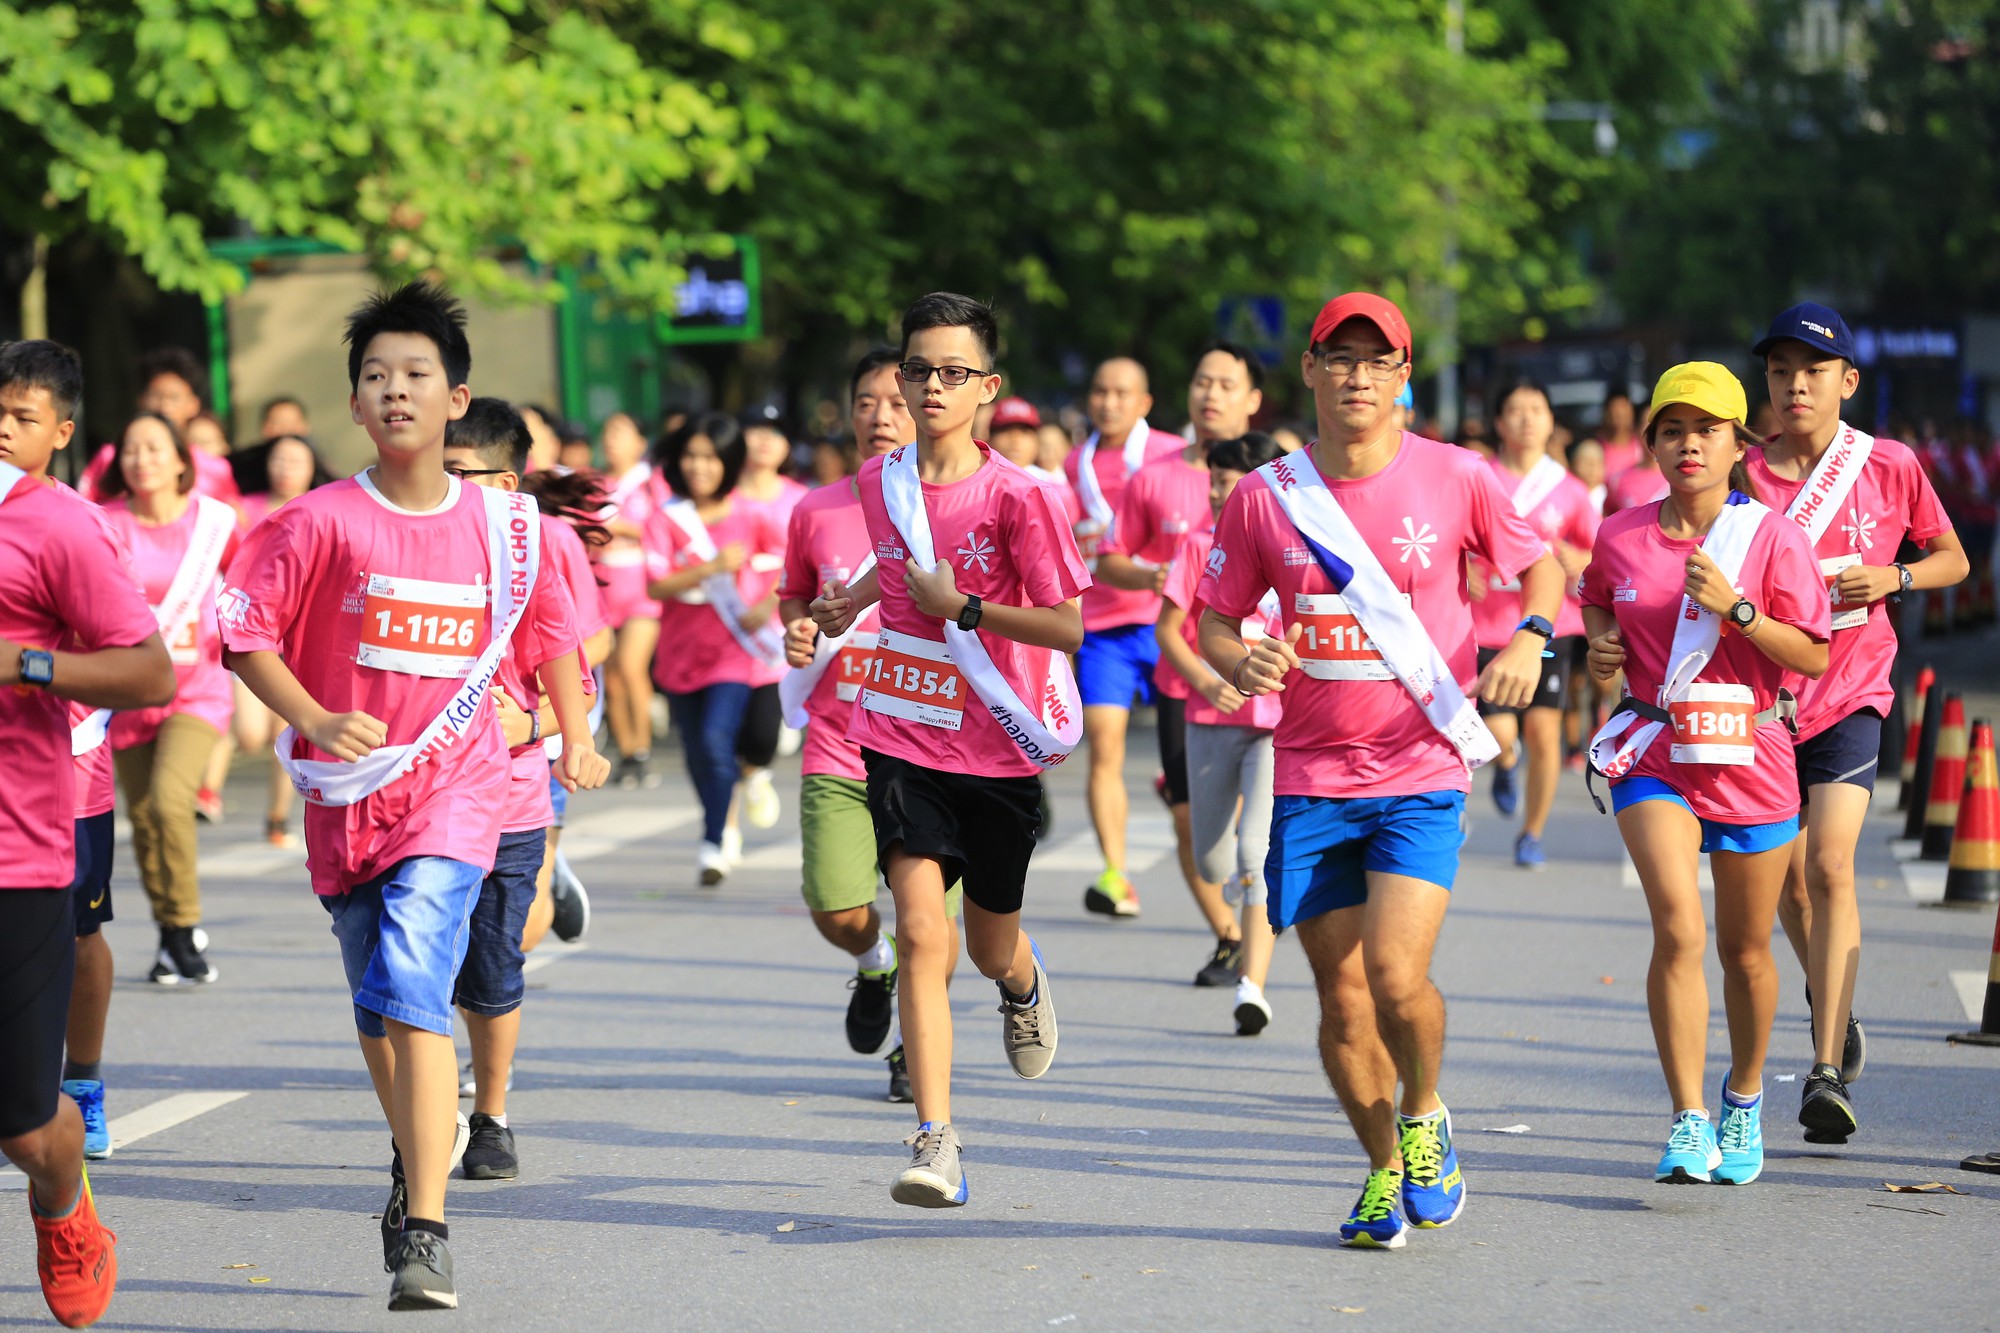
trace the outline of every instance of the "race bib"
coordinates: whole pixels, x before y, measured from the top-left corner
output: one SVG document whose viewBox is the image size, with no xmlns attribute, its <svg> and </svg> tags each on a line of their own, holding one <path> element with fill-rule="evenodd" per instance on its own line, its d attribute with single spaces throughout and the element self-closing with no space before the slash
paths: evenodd
<svg viewBox="0 0 2000 1333">
<path fill-rule="evenodd" d="M 423 677 L 462 678 L 469 674 L 487 640 L 490 614 L 486 587 L 481 584 L 465 585 L 377 574 L 368 578 L 358 665 Z"/>
<path fill-rule="evenodd" d="M 172 641 L 167 645 L 171 663 L 176 667 L 196 665 L 200 659 L 198 643 L 199 617 L 183 625 Z"/>
<path fill-rule="evenodd" d="M 1871 610 L 1867 604 L 1840 609 L 1843 605 L 1833 593 L 1833 588 L 1841 571 L 1862 564 L 1862 557 L 1858 552 L 1839 556 L 1822 558 L 1819 562 L 1832 606 L 1836 608 L 1832 614 L 1831 628 L 1836 631 L 1857 628 L 1866 624 Z"/>
<path fill-rule="evenodd" d="M 857 699 L 861 690 L 868 682 L 872 664 L 876 654 L 878 635 L 866 633 L 854 633 L 837 654 L 832 668 L 836 673 L 836 696 L 839 701 L 850 703 Z"/>
<path fill-rule="evenodd" d="M 1085 561 L 1087 568 L 1095 572 L 1099 549 L 1105 530 L 1103 525 L 1087 519 L 1075 525 L 1074 534 L 1079 551 Z"/>
<path fill-rule="evenodd" d="M 866 666 L 859 694 L 860 706 L 874 712 L 953 731 L 961 730 L 968 685 L 943 643 L 884 629 Z"/>
<path fill-rule="evenodd" d="M 1676 763 L 1740 766 L 1755 764 L 1754 720 L 1757 707 L 1751 687 L 1742 684 L 1696 683 L 1687 687 L 1686 698 L 1668 704 L 1675 733 L 1669 758 Z"/>
<path fill-rule="evenodd" d="M 1294 617 L 1303 630 L 1294 646 L 1304 673 L 1316 679 L 1389 681 L 1396 678 L 1374 643 L 1370 640 L 1339 594 L 1295 594 Z"/>
</svg>

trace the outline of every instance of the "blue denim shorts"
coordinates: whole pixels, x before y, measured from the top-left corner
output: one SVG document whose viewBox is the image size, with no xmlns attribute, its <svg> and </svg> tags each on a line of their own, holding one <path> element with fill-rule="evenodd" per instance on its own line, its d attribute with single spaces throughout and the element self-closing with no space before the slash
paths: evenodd
<svg viewBox="0 0 2000 1333">
<path fill-rule="evenodd" d="M 1698 818 L 1702 834 L 1700 852 L 1707 853 L 1719 851 L 1743 854 L 1758 853 L 1789 844 L 1798 837 L 1799 818 L 1795 815 L 1785 820 L 1759 824 L 1735 824 Z M 1650 800 L 1670 801 L 1695 814 L 1685 798 L 1667 782 L 1650 776 L 1632 776 L 1611 786 L 1614 814 L 1636 804 Z"/>
<path fill-rule="evenodd" d="M 446 1037 L 453 1033 L 452 1000 L 457 974 L 467 954 L 471 918 L 486 874 L 479 866 L 442 857 L 412 857 L 397 863 L 391 870 L 340 895 L 322 896 L 319 900 L 330 915 L 354 1003 L 356 1027 L 364 1037 L 386 1036 L 385 1017 Z"/>
<path fill-rule="evenodd" d="M 519 1008 L 524 996 L 522 934 L 536 895 L 536 882 L 544 857 L 547 831 L 538 829 L 501 835 L 493 870 L 483 881 L 471 919 L 470 940 L 458 977 L 454 1001 L 458 1007 L 482 1016 L 502 1016 Z"/>
<path fill-rule="evenodd" d="M 551 766 L 549 790 L 553 812 L 553 820 L 550 827 L 558 829 L 565 827 L 567 806 L 571 795 L 556 775 L 553 761 Z"/>
<path fill-rule="evenodd" d="M 1464 792 L 1439 791 L 1398 796 L 1343 798 L 1280 795 L 1275 797 L 1269 850 L 1265 866 L 1270 924 L 1275 929 L 1367 901 L 1367 872 L 1409 876 L 1450 889 L 1454 883 L 1463 839 Z"/>
<path fill-rule="evenodd" d="M 1153 673 L 1160 652 L 1152 624 L 1139 624 L 1086 632 L 1075 661 L 1081 702 L 1085 707 L 1106 705 L 1129 709 L 1136 702 L 1151 704 L 1157 698 Z"/>
</svg>

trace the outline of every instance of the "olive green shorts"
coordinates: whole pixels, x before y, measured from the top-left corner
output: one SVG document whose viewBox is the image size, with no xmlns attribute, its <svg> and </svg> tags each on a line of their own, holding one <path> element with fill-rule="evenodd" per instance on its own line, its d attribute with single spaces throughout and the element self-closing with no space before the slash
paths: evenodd
<svg viewBox="0 0 2000 1333">
<path fill-rule="evenodd" d="M 879 875 L 874 827 L 863 781 L 826 774 L 804 775 L 800 792 L 803 897 L 811 911 L 825 913 L 845 911 L 874 904 L 877 896 Z M 945 898 L 948 916 L 958 916 L 962 891 L 955 885 Z"/>
</svg>

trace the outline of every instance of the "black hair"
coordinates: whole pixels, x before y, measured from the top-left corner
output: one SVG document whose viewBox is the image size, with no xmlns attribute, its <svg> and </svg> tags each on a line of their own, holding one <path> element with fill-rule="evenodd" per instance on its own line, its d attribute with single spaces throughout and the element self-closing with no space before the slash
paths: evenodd
<svg viewBox="0 0 2000 1333">
<path fill-rule="evenodd" d="M 1198 367 L 1202 359 L 1212 353 L 1221 352 L 1243 363 L 1251 388 L 1261 390 L 1264 374 L 1262 363 L 1255 353 L 1237 343 L 1224 339 L 1216 338 L 1207 342 L 1197 351 L 1194 366 Z"/>
<path fill-rule="evenodd" d="M 546 469 L 529 474 L 521 480 L 521 491 L 534 497 L 542 513 L 566 522 L 590 548 L 609 544 L 612 535 L 602 521 L 608 500 L 600 474 L 587 470 L 564 472 Z M 598 586 L 605 586 L 605 579 L 597 574 Z"/>
<path fill-rule="evenodd" d="M 987 363 L 984 369 L 990 374 L 998 355 L 999 332 L 997 319 L 991 307 L 970 297 L 947 292 L 933 292 L 919 298 L 906 309 L 901 322 L 901 355 L 907 356 L 910 341 L 914 334 L 928 329 L 958 327 L 969 329 L 980 343 Z"/>
<path fill-rule="evenodd" d="M 298 398 L 288 394 L 283 394 L 272 397 L 262 405 L 259 414 L 259 423 L 274 410 L 282 406 L 290 406 L 298 409 L 303 416 L 305 412 L 305 404 Z"/>
<path fill-rule="evenodd" d="M 164 347 L 144 354 L 138 361 L 139 382 L 142 389 L 161 376 L 170 374 L 184 380 L 204 408 L 209 405 L 209 381 L 207 372 L 196 357 L 181 347 Z"/>
<path fill-rule="evenodd" d="M 457 388 L 469 380 L 472 358 L 466 331 L 466 313 L 462 304 L 443 287 L 425 280 L 416 280 L 389 291 L 378 290 L 350 313 L 343 338 L 347 345 L 350 385 L 357 388 L 363 360 L 369 343 L 382 334 L 401 333 L 426 337 L 436 345 L 449 387 Z"/>
<path fill-rule="evenodd" d="M 579 444 L 589 447 L 593 444 L 589 431 L 580 423 L 565 419 L 554 424 L 556 433 L 561 446 L 566 447 Z"/>
<path fill-rule="evenodd" d="M 653 460 L 675 494 L 690 499 L 680 463 L 690 442 L 698 436 L 708 440 L 722 462 L 723 476 L 714 498 L 726 497 L 735 488 L 745 464 L 746 452 L 741 430 L 734 418 L 722 412 L 703 412 L 692 416 L 677 429 L 662 436 L 653 446 Z"/>
<path fill-rule="evenodd" d="M 133 425 L 143 420 L 156 421 L 166 430 L 183 465 L 183 470 L 178 486 L 179 493 L 186 494 L 193 490 L 196 480 L 196 466 L 191 449 L 181 431 L 166 417 L 156 412 L 140 411 L 133 416 L 120 436 L 111 456 L 110 464 L 98 482 L 97 498 L 105 500 L 130 494 L 130 485 L 123 472 L 122 455 L 124 437 Z"/>
<path fill-rule="evenodd" d="M 49 394 L 60 421 L 73 421 L 81 407 L 84 385 L 82 363 L 77 353 L 65 345 L 46 339 L 8 341 L 0 346 L 0 387 L 41 388 Z"/>
<path fill-rule="evenodd" d="M 481 396 L 472 398 L 463 417 L 447 422 L 444 441 L 446 448 L 471 448 L 489 462 L 503 465 L 525 478 L 532 437 L 522 416 L 508 401 L 495 397 Z"/>
<path fill-rule="evenodd" d="M 1612 402 L 1622 400 L 1636 409 L 1637 405 L 1629 391 L 1625 388 L 1614 383 L 1605 394 L 1602 405 L 1608 408 Z"/>
<path fill-rule="evenodd" d="M 901 358 L 897 350 L 886 346 L 876 346 L 863 355 L 856 364 L 850 378 L 850 404 L 858 391 L 859 382 L 883 367 L 897 365 Z"/>
<path fill-rule="evenodd" d="M 1490 397 L 1493 404 L 1493 415 L 1496 420 L 1514 394 L 1524 391 L 1534 392 L 1542 396 L 1553 417 L 1554 412 L 1553 401 L 1547 386 L 1537 379 L 1527 376 L 1519 376 L 1503 382 L 1498 392 Z"/>
<path fill-rule="evenodd" d="M 1281 456 L 1284 451 L 1274 437 L 1262 431 L 1251 431 L 1237 438 L 1215 442 L 1208 451 L 1207 461 L 1210 468 L 1248 473 Z"/>
</svg>

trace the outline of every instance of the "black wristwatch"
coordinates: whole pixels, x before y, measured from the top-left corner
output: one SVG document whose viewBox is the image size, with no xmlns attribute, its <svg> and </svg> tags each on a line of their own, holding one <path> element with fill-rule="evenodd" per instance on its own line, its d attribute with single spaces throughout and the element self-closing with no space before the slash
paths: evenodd
<svg viewBox="0 0 2000 1333">
<path fill-rule="evenodd" d="M 967 595 L 967 602 L 957 618 L 958 627 L 968 632 L 973 631 L 979 623 L 982 615 L 982 600 L 976 595 Z"/>
<path fill-rule="evenodd" d="M 1899 593 L 1909 593 L 1913 586 L 1913 574 L 1909 567 L 1897 561 L 1893 566 L 1899 573 L 1900 583 Z"/>
<path fill-rule="evenodd" d="M 22 648 L 19 662 L 18 673 L 22 684 L 45 688 L 52 684 L 54 660 L 51 652 L 33 648 Z"/>
<path fill-rule="evenodd" d="M 1758 613 L 1755 605 L 1746 598 L 1740 598 L 1730 607 L 1726 618 L 1738 629 L 1746 629 L 1756 621 Z"/>
<path fill-rule="evenodd" d="M 1554 636 L 1554 627 L 1550 621 L 1545 618 L 1535 615 L 1529 615 L 1516 626 L 1516 632 L 1526 630 L 1541 636 L 1546 640 L 1551 640 Z"/>
</svg>

